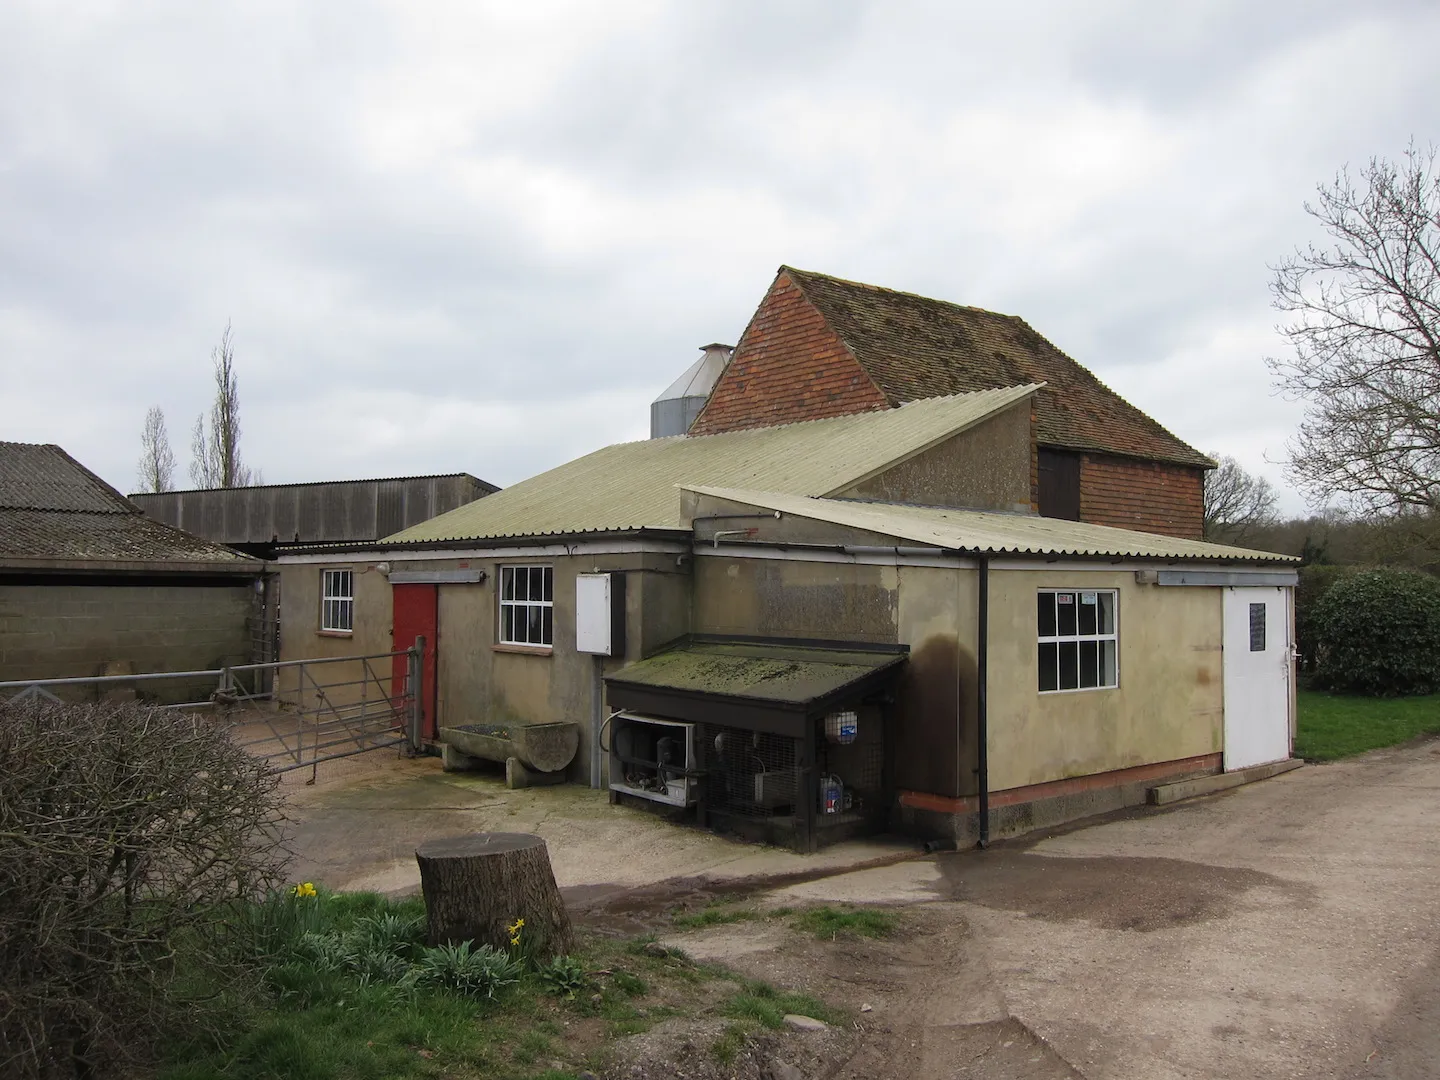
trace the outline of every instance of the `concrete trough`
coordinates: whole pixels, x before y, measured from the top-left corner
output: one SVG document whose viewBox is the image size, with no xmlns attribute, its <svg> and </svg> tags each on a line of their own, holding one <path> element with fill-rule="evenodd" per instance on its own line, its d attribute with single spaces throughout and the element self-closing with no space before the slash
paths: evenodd
<svg viewBox="0 0 1440 1080">
<path fill-rule="evenodd" d="M 574 758 L 579 746 L 579 725 L 572 723 L 558 723 L 508 725 L 478 724 L 441 728 L 442 758 L 446 771 L 462 771 L 475 768 L 481 759 L 506 764 L 507 786 L 515 788 L 564 782 L 566 769 Z"/>
</svg>

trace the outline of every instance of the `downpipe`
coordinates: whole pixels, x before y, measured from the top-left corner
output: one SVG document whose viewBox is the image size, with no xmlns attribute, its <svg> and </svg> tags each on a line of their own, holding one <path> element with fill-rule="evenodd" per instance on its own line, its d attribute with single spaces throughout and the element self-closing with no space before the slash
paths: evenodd
<svg viewBox="0 0 1440 1080">
<path fill-rule="evenodd" d="M 988 848 L 990 840 L 988 762 L 988 651 L 989 556 L 980 555 L 978 567 L 977 700 L 977 761 L 979 824 L 978 848 Z"/>
</svg>

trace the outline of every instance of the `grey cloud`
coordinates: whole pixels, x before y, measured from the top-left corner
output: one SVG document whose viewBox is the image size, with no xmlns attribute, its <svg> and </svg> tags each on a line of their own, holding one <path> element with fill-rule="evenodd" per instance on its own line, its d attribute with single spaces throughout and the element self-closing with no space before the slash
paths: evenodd
<svg viewBox="0 0 1440 1080">
<path fill-rule="evenodd" d="M 1278 451 L 1294 414 L 1270 399 L 1258 331 L 1271 323 L 1264 265 L 1307 237 L 1299 202 L 1345 159 L 1396 150 L 1435 131 L 1440 82 L 1422 56 L 1352 56 L 1343 86 L 1332 71 L 1297 72 L 1303 91 L 1286 96 L 1265 81 L 1314 43 L 1382 30 L 1403 41 L 1433 37 L 1435 19 L 1423 5 L 1212 4 L 1183 17 L 1143 4 L 993 6 L 808 2 L 662 5 L 644 19 L 624 8 L 563 66 L 522 89 L 436 90 L 426 82 L 438 64 L 482 72 L 500 56 L 443 53 L 446 31 L 509 9 L 329 6 L 67 15 L 43 6 L 0 11 L 0 359 L 9 437 L 61 442 L 121 487 L 129 486 L 145 406 L 163 404 L 182 460 L 190 422 L 208 398 L 208 354 L 228 316 L 236 322 L 248 457 L 275 480 L 463 469 L 506 483 L 607 442 L 644 433 L 647 401 L 710 340 L 736 338 L 781 261 L 1016 313 L 1199 446 L 1226 432 L 1257 466 L 1261 447 Z M 377 109 L 412 109 L 391 121 L 427 153 L 376 160 Z M 1059 117 L 1114 145 L 1084 180 Z M 475 184 L 476 171 L 502 167 L 543 182 L 532 195 Z M 1033 223 L 1001 224 L 996 206 L 1018 190 L 1032 201 Z M 439 41 L 417 51 L 408 19 L 436 19 Z M 424 140 L 434 112 L 456 117 L 463 130 Z M 545 35 L 562 24 L 532 26 L 532 64 L 546 64 Z"/>
</svg>

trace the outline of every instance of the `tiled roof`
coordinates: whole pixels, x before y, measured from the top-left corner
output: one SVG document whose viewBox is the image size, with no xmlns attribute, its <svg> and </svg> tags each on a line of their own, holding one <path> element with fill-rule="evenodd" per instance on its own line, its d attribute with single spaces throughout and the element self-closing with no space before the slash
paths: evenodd
<svg viewBox="0 0 1440 1080">
<path fill-rule="evenodd" d="M 0 558 L 27 560 L 190 563 L 213 567 L 218 564 L 259 565 L 257 561 L 215 544 L 151 520 L 133 504 L 57 446 L 0 442 Z"/>
<path fill-rule="evenodd" d="M 1214 463 L 1100 382 L 1091 372 L 1063 353 L 1020 318 L 782 266 L 849 348 L 891 405 L 931 397 L 1027 383 L 1047 384 L 1037 397 L 1037 438 L 1041 445 L 1122 455 L 1206 467 Z"/>
<path fill-rule="evenodd" d="M 1119 557 L 1283 563 L 1296 563 L 1300 560 L 1290 556 L 1084 523 L 1029 515 L 956 510 L 898 504 L 804 497 L 781 493 L 685 485 L 691 491 L 797 517 L 823 521 L 933 547 L 996 554 L 1022 554 L 1046 556 Z"/>
<path fill-rule="evenodd" d="M 679 484 L 718 484 L 761 488 L 819 496 L 844 490 L 1032 396 L 1037 387 L 1022 386 L 915 402 L 900 408 L 707 436 L 679 436 L 610 446 L 392 535 L 382 542 L 409 543 L 632 530 L 636 528 L 679 529 Z"/>
</svg>

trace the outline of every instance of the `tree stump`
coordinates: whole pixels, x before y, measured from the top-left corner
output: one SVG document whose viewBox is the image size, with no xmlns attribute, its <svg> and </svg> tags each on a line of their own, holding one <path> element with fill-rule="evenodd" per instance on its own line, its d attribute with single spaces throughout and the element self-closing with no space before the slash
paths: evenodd
<svg viewBox="0 0 1440 1080">
<path fill-rule="evenodd" d="M 514 936 L 520 937 L 520 950 L 540 960 L 571 952 L 573 944 L 570 922 L 559 893 L 543 839 L 535 835 L 514 833 L 477 833 L 427 842 L 416 851 L 427 914 L 429 944 L 469 941 L 510 952 Z M 521 918 L 524 923 L 517 936 L 509 929 Z"/>
</svg>

